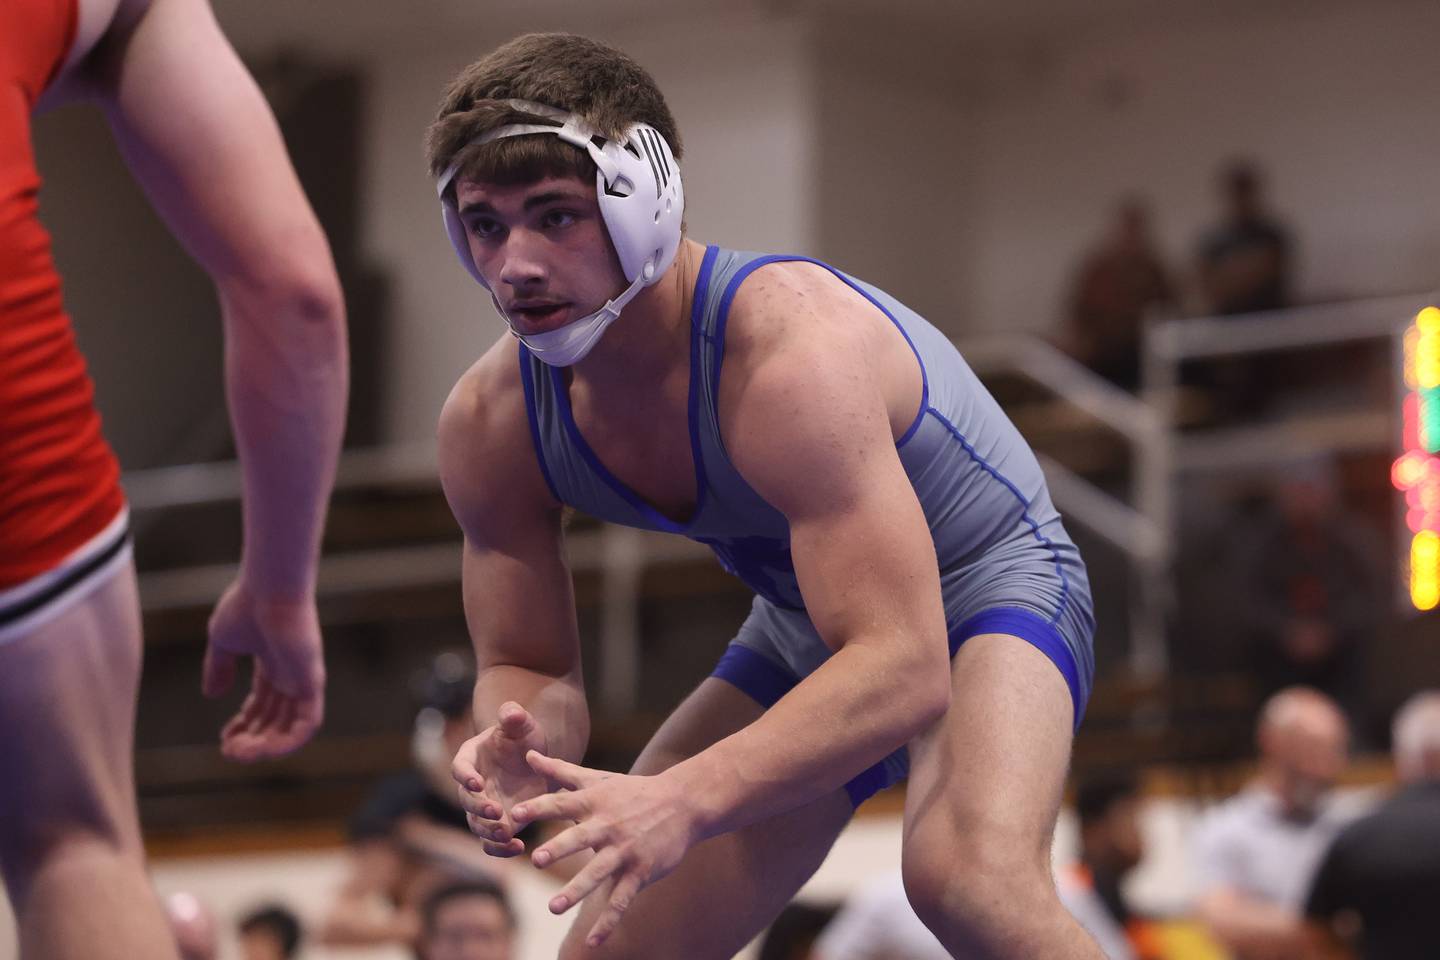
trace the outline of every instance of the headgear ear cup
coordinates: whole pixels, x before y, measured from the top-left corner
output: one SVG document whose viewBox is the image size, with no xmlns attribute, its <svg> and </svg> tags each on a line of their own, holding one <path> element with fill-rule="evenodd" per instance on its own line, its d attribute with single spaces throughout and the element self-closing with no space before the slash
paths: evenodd
<svg viewBox="0 0 1440 960">
<path fill-rule="evenodd" d="M 511 99 L 508 103 L 515 111 L 559 121 L 559 125 L 522 123 L 503 126 L 480 135 L 465 146 L 518 135 L 553 134 L 587 151 L 597 169 L 597 202 L 629 287 L 600 310 L 552 331 L 531 335 L 520 335 L 496 298 L 496 307 L 513 333 L 542 360 L 553 365 L 568 365 L 581 359 L 640 289 L 658 281 L 676 257 L 682 235 L 684 199 L 678 164 L 663 135 L 645 123 L 631 124 L 620 141 L 600 137 L 580 116 L 543 104 Z M 467 233 L 450 187 L 459 169 L 458 159 L 443 173 L 437 184 L 446 232 L 462 264 L 482 286 L 487 286 L 471 255 Z"/>
<path fill-rule="evenodd" d="M 475 264 L 474 259 L 469 247 L 467 232 L 454 205 L 442 199 L 442 216 L 448 237 L 462 264 L 474 278 L 478 282 L 488 290 L 489 288 Z"/>
<path fill-rule="evenodd" d="M 684 198 L 678 165 L 663 137 L 647 124 L 634 124 L 627 130 L 624 142 L 605 145 L 605 153 L 626 158 L 625 166 L 639 168 L 630 178 L 636 187 L 628 196 L 617 196 L 602 183 L 597 186 L 601 210 L 627 279 L 642 279 L 648 284 L 659 278 L 674 260 L 682 235 Z"/>
</svg>

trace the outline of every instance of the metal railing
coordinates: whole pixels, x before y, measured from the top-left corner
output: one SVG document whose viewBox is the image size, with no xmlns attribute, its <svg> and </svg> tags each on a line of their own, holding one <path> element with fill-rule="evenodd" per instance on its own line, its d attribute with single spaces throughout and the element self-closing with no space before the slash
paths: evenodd
<svg viewBox="0 0 1440 960">
<path fill-rule="evenodd" d="M 1170 321 L 1150 326 L 1143 342 L 1143 388 L 1139 397 L 1122 391 L 1037 337 L 1007 336 L 962 342 L 959 349 L 978 374 L 1019 373 L 1122 437 L 1135 456 L 1129 501 L 1113 496 L 1045 454 L 1038 455 L 1058 508 L 1125 553 L 1135 576 L 1129 660 L 1137 678 L 1156 678 L 1167 670 L 1167 621 L 1171 611 L 1173 548 L 1177 533 L 1173 498 L 1177 476 L 1190 471 L 1230 469 L 1308 452 L 1392 446 L 1394 410 L 1363 410 L 1185 435 L 1174 424 L 1180 364 L 1189 361 L 1398 337 L 1417 310 L 1433 300 L 1419 295 L 1295 309 L 1262 315 Z M 573 571 L 597 571 L 602 580 L 600 701 L 617 711 L 632 708 L 637 698 L 640 586 L 644 571 L 651 566 L 694 561 L 709 556 L 707 548 L 682 538 L 606 525 L 567 536 L 568 557 Z M 460 581 L 459 544 L 443 543 L 345 552 L 323 556 L 318 586 L 324 596 Z M 238 500 L 242 488 L 240 466 L 233 461 L 162 468 L 126 474 L 125 485 L 133 512 Z M 424 443 L 351 450 L 342 454 L 335 485 L 341 491 L 388 486 L 438 486 L 435 445 Z M 234 565 L 210 565 L 144 573 L 140 592 L 147 611 L 211 603 L 234 574 Z"/>
</svg>

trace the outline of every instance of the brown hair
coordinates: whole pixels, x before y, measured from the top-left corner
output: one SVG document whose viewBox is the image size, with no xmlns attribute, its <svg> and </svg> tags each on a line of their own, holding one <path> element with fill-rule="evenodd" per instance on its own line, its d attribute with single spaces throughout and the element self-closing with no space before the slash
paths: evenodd
<svg viewBox="0 0 1440 960">
<path fill-rule="evenodd" d="M 527 183 L 550 176 L 594 178 L 596 167 L 584 151 L 551 135 L 510 137 L 471 147 L 474 138 L 501 125 L 530 122 L 554 123 L 514 109 L 505 100 L 518 99 L 536 102 L 581 115 L 602 137 L 617 138 L 631 123 L 642 122 L 654 127 L 665 139 L 678 160 L 683 152 L 674 118 L 653 79 L 639 64 L 615 48 L 575 34 L 523 34 L 467 67 L 450 83 L 426 135 L 427 162 L 431 175 L 438 177 L 459 157 L 466 178 L 501 184 Z"/>
</svg>

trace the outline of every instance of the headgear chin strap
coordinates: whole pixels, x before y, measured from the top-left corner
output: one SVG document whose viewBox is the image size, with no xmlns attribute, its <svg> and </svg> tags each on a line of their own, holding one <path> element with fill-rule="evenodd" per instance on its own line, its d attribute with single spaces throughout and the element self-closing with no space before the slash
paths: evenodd
<svg viewBox="0 0 1440 960">
<path fill-rule="evenodd" d="M 684 202 L 679 167 L 667 142 L 654 128 L 642 123 L 632 124 L 618 141 L 598 135 L 580 116 L 543 104 L 521 100 L 507 100 L 513 110 L 557 121 L 560 125 L 523 123 L 501 126 L 476 137 L 466 147 L 514 136 L 549 133 L 585 150 L 597 167 L 596 190 L 600 210 L 629 286 L 599 310 L 556 329 L 537 334 L 521 334 L 491 289 L 495 306 L 512 333 L 539 359 L 553 366 L 569 366 L 581 360 L 640 290 L 658 281 L 673 262 L 680 244 Z M 438 179 L 444 225 L 462 264 L 481 285 L 490 288 L 476 267 L 451 186 L 460 166 L 458 158 Z"/>
</svg>

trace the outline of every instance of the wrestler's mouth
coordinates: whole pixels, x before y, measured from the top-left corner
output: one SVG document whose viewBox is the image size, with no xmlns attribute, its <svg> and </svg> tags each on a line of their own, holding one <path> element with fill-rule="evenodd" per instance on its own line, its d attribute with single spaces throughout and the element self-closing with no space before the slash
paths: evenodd
<svg viewBox="0 0 1440 960">
<path fill-rule="evenodd" d="M 543 332 L 557 328 L 563 324 L 569 312 L 569 303 L 533 303 L 513 305 L 509 311 L 511 316 L 521 320 L 529 332 Z"/>
</svg>

